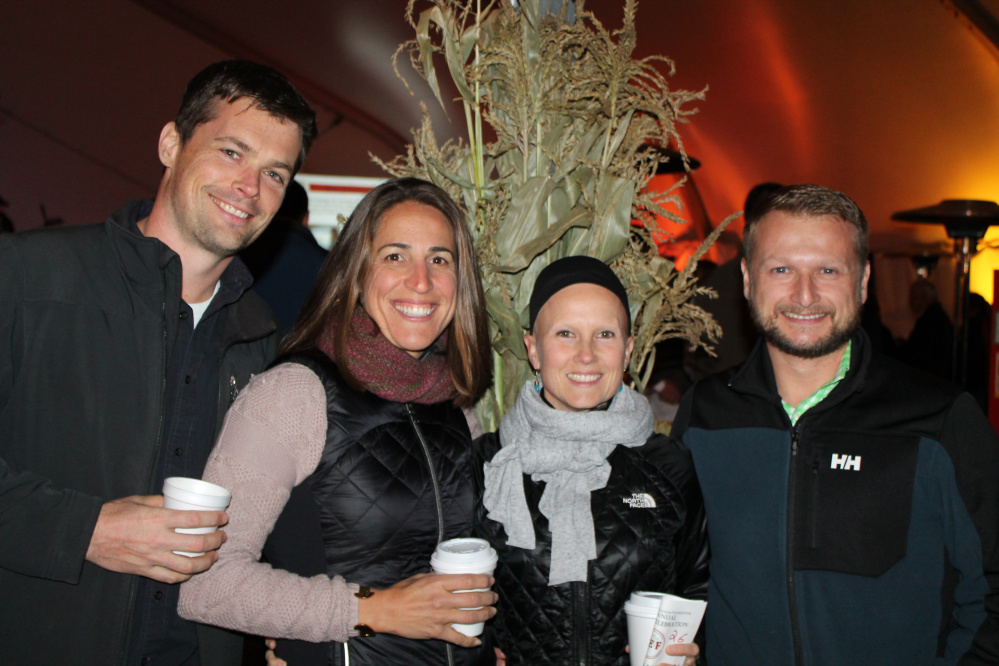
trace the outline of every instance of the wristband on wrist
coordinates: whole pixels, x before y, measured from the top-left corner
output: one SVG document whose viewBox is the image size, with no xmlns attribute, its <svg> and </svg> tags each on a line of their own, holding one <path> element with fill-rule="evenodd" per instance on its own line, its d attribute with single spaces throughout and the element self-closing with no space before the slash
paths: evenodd
<svg viewBox="0 0 999 666">
<path fill-rule="evenodd" d="M 358 632 L 358 637 L 372 637 L 376 635 L 376 632 L 367 625 L 362 623 L 360 623 L 354 626 L 354 630 Z M 358 591 L 353 595 L 359 599 L 366 599 L 372 597 L 374 593 L 369 586 L 364 585 L 360 585 Z"/>
</svg>

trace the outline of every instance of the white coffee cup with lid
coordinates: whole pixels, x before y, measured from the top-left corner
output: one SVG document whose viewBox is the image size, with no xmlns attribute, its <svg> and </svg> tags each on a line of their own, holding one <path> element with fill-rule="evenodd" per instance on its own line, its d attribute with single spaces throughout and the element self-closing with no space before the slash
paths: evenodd
<svg viewBox="0 0 999 666">
<path fill-rule="evenodd" d="M 498 559 L 496 551 L 485 540 L 476 538 L 458 538 L 440 542 L 431 558 L 431 566 L 436 574 L 492 574 L 496 567 Z M 484 622 L 470 624 L 452 624 L 455 630 L 469 637 L 480 635 L 484 629 Z M 473 590 L 457 590 L 454 592 L 486 591 L 488 588 Z M 482 607 L 477 607 L 461 610 L 476 610 Z"/>
<path fill-rule="evenodd" d="M 630 666 L 643 666 L 651 637 L 654 629 L 660 606 L 661 601 L 665 594 L 651 591 L 638 591 L 632 593 L 624 608 L 627 620 Z"/>
</svg>

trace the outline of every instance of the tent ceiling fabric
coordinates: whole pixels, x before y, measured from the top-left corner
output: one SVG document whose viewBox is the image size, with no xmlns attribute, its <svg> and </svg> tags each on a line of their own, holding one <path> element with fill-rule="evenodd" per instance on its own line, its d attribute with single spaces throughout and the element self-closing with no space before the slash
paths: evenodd
<svg viewBox="0 0 999 666">
<path fill-rule="evenodd" d="M 840 0 L 834 3 L 803 3 L 796 0 L 646 0 L 639 5 L 638 55 L 665 54 L 676 62 L 675 86 L 709 90 L 699 112 L 683 130 L 688 151 L 704 163 L 695 176 L 711 220 L 718 221 L 740 208 L 746 191 L 758 181 L 815 182 L 844 190 L 860 202 L 875 229 L 875 246 L 888 250 L 903 243 L 935 242 L 944 236 L 942 229 L 890 222 L 891 212 L 955 198 L 999 200 L 995 166 L 999 151 L 999 68 L 995 50 L 951 4 L 937 0 Z M 232 56 L 257 56 L 288 72 L 316 100 L 323 132 L 305 166 L 305 171 L 346 175 L 381 175 L 367 153 L 391 158 L 419 120 L 419 101 L 427 102 L 440 136 L 450 124 L 421 81 L 409 74 L 412 96 L 392 71 L 392 53 L 413 32 L 404 20 L 405 0 L 305 0 L 281 6 L 256 0 L 96 0 L 86 3 L 40 0 L 5 5 L 0 77 L 0 190 L 19 229 L 40 225 L 39 204 L 68 223 L 96 222 L 123 199 L 154 194 L 160 175 L 154 146 L 161 126 L 172 118 L 186 81 L 205 64 Z M 619 26 L 622 0 L 587 0 L 586 5 L 606 26 Z M 462 130 L 460 116 L 452 111 L 452 133 Z M 995 0 L 975 3 L 995 12 Z"/>
</svg>

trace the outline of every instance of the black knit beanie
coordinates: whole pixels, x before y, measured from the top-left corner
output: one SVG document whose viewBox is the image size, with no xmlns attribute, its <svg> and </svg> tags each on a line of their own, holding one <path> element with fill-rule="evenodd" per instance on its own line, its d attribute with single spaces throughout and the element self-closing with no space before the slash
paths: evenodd
<svg viewBox="0 0 999 666">
<path fill-rule="evenodd" d="M 627 293 L 622 283 L 610 267 L 598 259 L 587 256 L 572 256 L 556 260 L 541 271 L 536 279 L 529 305 L 530 323 L 529 329 L 532 334 L 538 314 L 547 301 L 560 290 L 577 283 L 591 283 L 608 289 L 620 300 L 625 310 L 628 322 L 628 330 L 630 335 L 631 319 Z"/>
</svg>

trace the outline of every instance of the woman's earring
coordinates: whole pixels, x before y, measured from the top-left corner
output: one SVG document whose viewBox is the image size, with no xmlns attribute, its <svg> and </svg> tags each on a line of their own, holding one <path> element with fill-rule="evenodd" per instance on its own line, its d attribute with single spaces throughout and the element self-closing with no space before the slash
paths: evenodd
<svg viewBox="0 0 999 666">
<path fill-rule="evenodd" d="M 535 391 L 540 393 L 541 388 L 540 377 L 540 370 L 536 370 L 534 380 L 534 387 Z"/>
</svg>

